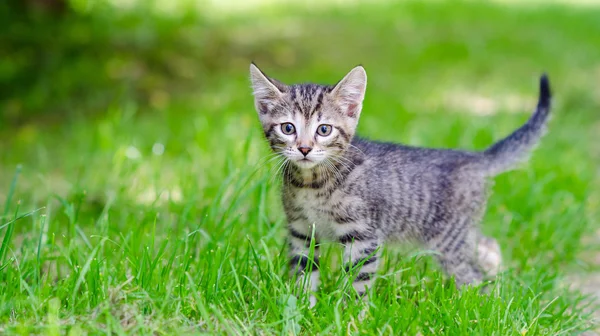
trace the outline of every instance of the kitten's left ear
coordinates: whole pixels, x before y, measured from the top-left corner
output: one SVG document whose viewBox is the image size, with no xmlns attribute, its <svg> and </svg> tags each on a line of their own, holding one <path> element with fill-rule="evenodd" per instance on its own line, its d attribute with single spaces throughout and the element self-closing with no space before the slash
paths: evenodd
<svg viewBox="0 0 600 336">
<path fill-rule="evenodd" d="M 267 114 L 271 108 L 281 97 L 286 88 L 284 84 L 273 79 L 268 78 L 254 63 L 251 63 L 250 68 L 250 72 L 256 108 L 260 114 Z"/>
<path fill-rule="evenodd" d="M 350 71 L 335 87 L 332 91 L 331 94 L 338 105 L 347 116 L 353 118 L 357 118 L 360 114 L 366 90 L 367 78 L 366 72 L 362 66 L 357 66 Z"/>
</svg>

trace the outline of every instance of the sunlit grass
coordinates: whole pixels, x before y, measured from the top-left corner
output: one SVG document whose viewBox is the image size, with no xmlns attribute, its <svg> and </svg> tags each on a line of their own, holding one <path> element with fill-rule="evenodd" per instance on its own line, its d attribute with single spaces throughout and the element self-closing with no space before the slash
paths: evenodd
<svg viewBox="0 0 600 336">
<path fill-rule="evenodd" d="M 228 42 L 226 66 L 206 72 L 186 61 L 197 88 L 180 95 L 163 86 L 155 98 L 124 95 L 102 111 L 77 110 L 76 117 L 50 126 L 32 120 L 0 139 L 0 269 L 0 334 L 88 333 L 223 334 L 496 334 L 501 335 L 574 334 L 594 327 L 586 298 L 565 283 L 571 276 L 582 277 L 590 268 L 581 260 L 582 253 L 597 253 L 598 207 L 598 122 L 594 75 L 600 57 L 598 11 L 553 6 L 519 9 L 478 4 L 414 3 L 363 5 L 312 12 L 304 8 L 293 14 L 275 5 L 257 22 L 253 16 L 222 20 Z M 547 70 L 556 93 L 554 116 L 549 132 L 527 166 L 496 178 L 482 230 L 500 240 L 507 269 L 487 295 L 481 295 L 475 288 L 458 293 L 425 251 L 386 249 L 380 280 L 368 305 L 350 299 L 345 290 L 346 275 L 334 266 L 341 250 L 334 244 L 328 244 L 319 302 L 314 310 L 287 278 L 284 222 L 274 164 L 266 163 L 269 154 L 252 105 L 247 71 L 250 60 L 235 53 L 247 49 L 267 73 L 288 82 L 301 81 L 336 82 L 354 65 L 363 63 L 369 75 L 368 92 L 358 132 L 367 137 L 425 146 L 482 149 L 522 124 L 535 106 L 537 75 Z M 364 321 L 357 318 L 362 309 L 368 309 Z M 185 54 L 187 50 L 172 49 L 172 55 Z M 94 118 L 81 117 L 94 111 Z"/>
</svg>

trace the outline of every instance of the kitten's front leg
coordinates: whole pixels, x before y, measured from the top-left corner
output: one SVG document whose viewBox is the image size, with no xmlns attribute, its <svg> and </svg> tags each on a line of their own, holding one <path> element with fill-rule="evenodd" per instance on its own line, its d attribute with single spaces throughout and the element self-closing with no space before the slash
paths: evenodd
<svg viewBox="0 0 600 336">
<path fill-rule="evenodd" d="M 306 290 L 311 292 L 310 301 L 310 308 L 316 304 L 316 299 L 313 293 L 318 289 L 320 277 L 319 266 L 319 247 L 315 239 L 314 249 L 314 253 L 311 253 L 311 234 L 307 233 L 306 229 L 308 225 L 297 223 L 291 223 L 288 228 L 288 239 L 290 251 L 290 267 L 291 275 L 297 277 L 297 285 Z"/>
<path fill-rule="evenodd" d="M 347 272 L 351 269 L 358 269 L 353 282 L 353 286 L 359 296 L 364 296 L 366 292 L 372 285 L 379 263 L 379 258 L 381 254 L 380 239 L 356 232 L 353 232 L 340 237 L 339 240 L 345 246 L 344 251 L 344 262 L 349 264 L 345 267 Z"/>
</svg>

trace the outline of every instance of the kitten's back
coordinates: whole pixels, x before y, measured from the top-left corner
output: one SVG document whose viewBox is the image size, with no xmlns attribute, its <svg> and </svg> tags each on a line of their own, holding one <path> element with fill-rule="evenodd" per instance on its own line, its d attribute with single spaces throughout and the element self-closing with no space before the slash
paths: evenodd
<svg viewBox="0 0 600 336">
<path fill-rule="evenodd" d="M 401 165 L 405 164 L 412 165 L 417 169 L 425 169 L 433 167 L 452 170 L 458 169 L 478 175 L 493 176 L 514 168 L 518 163 L 525 161 L 545 131 L 550 111 L 551 93 L 547 76 L 543 75 L 540 79 L 540 91 L 538 104 L 535 112 L 525 124 L 505 138 L 497 142 L 482 152 L 475 152 L 447 149 L 422 148 L 390 143 L 364 140 L 357 137 L 353 139 L 352 144 L 368 156 L 377 158 L 391 164 Z"/>
</svg>

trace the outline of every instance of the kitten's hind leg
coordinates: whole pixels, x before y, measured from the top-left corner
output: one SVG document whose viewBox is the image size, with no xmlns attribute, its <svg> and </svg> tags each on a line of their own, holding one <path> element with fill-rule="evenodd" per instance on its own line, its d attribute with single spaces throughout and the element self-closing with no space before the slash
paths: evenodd
<svg viewBox="0 0 600 336">
<path fill-rule="evenodd" d="M 485 273 L 485 275 L 491 277 L 495 277 L 499 273 L 502 262 L 502 258 L 501 251 L 499 245 L 495 239 L 480 234 L 478 238 L 477 247 L 477 254 L 478 262 L 481 267 Z"/>
<path fill-rule="evenodd" d="M 432 249 L 438 252 L 437 258 L 445 272 L 450 276 L 454 276 L 457 287 L 464 285 L 476 285 L 481 283 L 483 279 L 483 273 L 477 259 L 476 246 L 476 240 L 472 231 L 469 217 L 448 221 L 455 224 L 447 227 L 446 231 L 426 241 L 426 244 Z"/>
<path fill-rule="evenodd" d="M 459 288 L 464 285 L 479 285 L 483 280 L 483 273 L 477 262 L 473 244 L 465 244 L 457 249 L 438 257 L 443 268 L 449 276 L 454 276 L 456 284 Z"/>
</svg>

